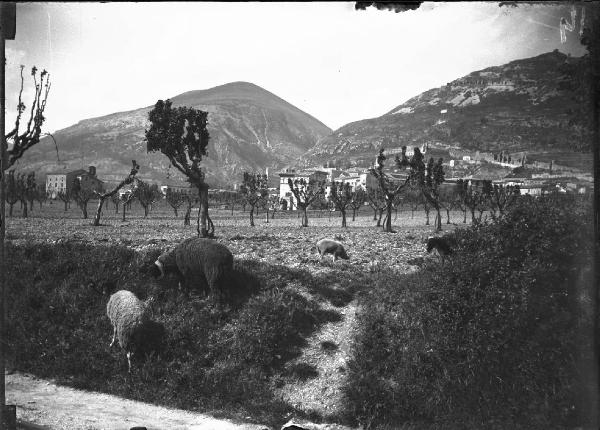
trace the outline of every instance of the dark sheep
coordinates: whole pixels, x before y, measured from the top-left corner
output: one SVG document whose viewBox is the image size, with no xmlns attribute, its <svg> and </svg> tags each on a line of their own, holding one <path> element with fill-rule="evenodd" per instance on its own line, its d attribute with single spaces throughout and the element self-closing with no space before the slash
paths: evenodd
<svg viewBox="0 0 600 430">
<path fill-rule="evenodd" d="M 427 252 L 430 253 L 435 249 L 443 265 L 446 258 L 453 253 L 453 251 L 448 241 L 443 238 L 439 237 L 429 237 L 427 243 Z"/>
<path fill-rule="evenodd" d="M 333 260 L 336 261 L 338 257 L 346 260 L 350 259 L 346 252 L 343 245 L 341 243 L 331 239 L 320 239 L 316 244 L 317 250 L 322 258 L 326 254 L 333 254 Z"/>
<path fill-rule="evenodd" d="M 209 293 L 219 300 L 223 297 L 226 283 L 233 270 L 233 255 L 226 246 L 212 240 L 204 238 L 190 238 L 178 244 L 175 248 L 160 255 L 148 269 L 149 273 L 156 278 L 161 278 L 168 274 L 173 274 L 178 277 L 180 285 L 185 291 L 195 289 L 202 292 Z"/>
</svg>

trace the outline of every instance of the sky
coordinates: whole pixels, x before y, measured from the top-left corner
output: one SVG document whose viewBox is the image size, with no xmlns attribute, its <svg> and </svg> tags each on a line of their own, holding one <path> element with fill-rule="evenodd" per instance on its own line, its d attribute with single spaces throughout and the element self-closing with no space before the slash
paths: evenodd
<svg viewBox="0 0 600 430">
<path fill-rule="evenodd" d="M 17 28 L 15 40 L 6 41 L 7 125 L 14 115 L 20 80 L 19 67 L 22 63 L 28 71 L 34 65 L 49 72 L 52 84 L 46 110 L 45 132 L 54 132 L 84 119 L 153 105 L 159 99 L 170 98 L 187 91 L 205 89 L 235 81 L 247 81 L 262 87 L 315 117 L 334 130 L 350 122 L 382 115 L 423 91 L 443 85 L 470 72 L 559 49 L 574 56 L 586 54 L 578 38 L 582 6 L 577 6 L 574 32 L 566 32 L 566 43 L 561 43 L 559 24 L 561 16 L 571 22 L 571 6 L 565 4 L 506 7 L 491 2 L 425 3 L 417 10 L 398 13 L 372 8 L 355 11 L 354 2 L 261 3 L 255 2 L 231 3 L 210 2 L 152 3 L 50 3 L 17 3 Z M 25 74 L 24 102 L 28 104 L 32 93 L 30 76 Z"/>
</svg>

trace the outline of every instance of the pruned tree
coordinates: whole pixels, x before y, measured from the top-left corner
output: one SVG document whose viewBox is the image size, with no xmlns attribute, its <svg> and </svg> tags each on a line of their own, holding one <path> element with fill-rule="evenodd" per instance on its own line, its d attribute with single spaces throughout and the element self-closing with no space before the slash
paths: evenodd
<svg viewBox="0 0 600 430">
<path fill-rule="evenodd" d="M 339 184 L 333 180 L 331 183 L 331 189 L 330 198 L 336 209 L 339 210 L 342 218 L 342 226 L 343 228 L 347 227 L 346 216 L 346 211 L 352 200 L 353 194 L 352 188 L 351 184 L 347 182 Z"/>
<path fill-rule="evenodd" d="M 496 218 L 496 211 L 501 215 L 503 215 L 506 209 L 512 205 L 517 199 L 520 194 L 520 187 L 516 186 L 503 185 L 499 184 L 494 184 L 490 194 L 490 208 L 492 212 L 492 217 Z"/>
<path fill-rule="evenodd" d="M 119 205 L 121 201 L 119 196 L 118 193 L 115 193 L 110 196 L 110 199 L 113 204 L 114 204 L 115 208 L 115 213 L 118 214 L 119 212 Z"/>
<path fill-rule="evenodd" d="M 409 162 L 411 173 L 410 175 L 412 184 L 417 187 L 431 206 L 436 212 L 435 231 L 442 231 L 441 214 L 441 202 L 439 192 L 440 185 L 444 182 L 445 178 L 443 167 L 443 159 L 439 158 L 436 163 L 432 156 L 425 165 L 424 157 L 419 148 L 415 147 L 413 156 Z"/>
<path fill-rule="evenodd" d="M 120 198 L 122 205 L 122 222 L 125 222 L 127 209 L 131 207 L 131 203 L 133 202 L 135 198 L 135 194 L 133 190 L 127 190 L 126 192 L 120 193 Z"/>
<path fill-rule="evenodd" d="M 294 179 L 288 178 L 288 185 L 296 200 L 297 207 L 302 210 L 302 214 L 303 212 L 301 227 L 308 227 L 308 219 L 307 210 L 313 201 L 325 192 L 325 183 L 311 178 L 307 180 L 303 178 Z"/>
<path fill-rule="evenodd" d="M 40 211 L 42 208 L 42 204 L 46 202 L 48 199 L 48 194 L 46 190 L 45 184 L 38 184 L 36 188 L 35 196 L 35 200 L 39 203 Z"/>
<path fill-rule="evenodd" d="M 366 195 L 369 205 L 374 211 L 374 216 L 373 220 L 376 221 L 377 219 L 377 227 L 381 227 L 381 221 L 383 213 L 387 205 L 384 192 L 379 188 L 375 188 L 373 189 L 369 189 Z"/>
<path fill-rule="evenodd" d="M 393 208 L 394 199 L 410 185 L 411 179 L 410 170 L 405 178 L 398 181 L 393 181 L 389 175 L 383 171 L 385 158 L 384 151 L 382 147 L 376 160 L 376 166 L 370 169 L 371 174 L 377 179 L 380 190 L 383 192 L 386 204 L 386 216 L 383 228 L 384 232 L 395 232 L 392 228 L 392 220 L 391 215 Z M 406 146 L 403 145 L 401 155 L 396 157 L 396 165 L 403 169 L 408 169 L 410 165 L 406 153 Z"/>
<path fill-rule="evenodd" d="M 38 187 L 35 178 L 35 171 L 31 171 L 33 172 L 28 173 L 25 181 L 24 195 L 23 196 L 26 202 L 29 203 L 29 210 L 33 211 L 34 202 L 36 198 Z M 24 217 L 27 217 L 27 208 L 24 208 Z"/>
<path fill-rule="evenodd" d="M 135 196 L 144 210 L 144 217 L 147 217 L 152 204 L 157 201 L 161 197 L 160 191 L 157 184 L 149 184 L 138 179 L 135 189 Z"/>
<path fill-rule="evenodd" d="M 243 175 L 243 181 L 240 188 L 240 192 L 246 202 L 250 207 L 250 226 L 255 226 L 254 221 L 254 211 L 256 207 L 264 204 L 268 197 L 268 185 L 267 176 L 259 173 L 255 174 L 254 173 L 244 172 Z"/>
<path fill-rule="evenodd" d="M 171 206 L 174 211 L 176 219 L 178 216 L 178 209 L 184 204 L 185 200 L 185 196 L 183 192 L 178 190 L 174 190 L 170 188 L 167 188 L 166 195 L 165 200 L 166 198 L 167 203 Z"/>
<path fill-rule="evenodd" d="M 70 190 L 66 189 L 62 190 L 57 193 L 57 198 L 60 200 L 64 203 L 64 211 L 67 212 L 69 203 L 70 203 L 72 199 L 72 195 Z"/>
<path fill-rule="evenodd" d="M 170 100 L 158 100 L 154 107 L 149 113 L 150 128 L 144 132 L 147 145 L 147 152 L 159 151 L 167 156 L 172 166 L 185 175 L 190 184 L 198 189 L 200 207 L 197 220 L 197 231 L 199 236 L 208 237 L 214 235 L 214 226 L 208 214 L 208 185 L 205 181 L 205 175 L 200 166 L 203 156 L 207 156 L 207 148 L 209 141 L 209 134 L 207 128 L 207 112 L 184 106 L 173 108 Z"/>
<path fill-rule="evenodd" d="M 266 223 L 269 223 L 269 210 L 270 212 L 271 210 L 272 214 L 271 218 L 274 219 L 276 211 L 279 209 L 279 195 L 277 194 L 269 194 L 265 200 L 263 206 L 265 210 L 266 214 Z"/>
<path fill-rule="evenodd" d="M 352 198 L 350 202 L 350 206 L 351 206 L 353 210 L 352 221 L 355 221 L 356 215 L 360 209 L 364 204 L 366 200 L 366 192 L 361 186 L 357 186 L 352 193 Z"/>
<path fill-rule="evenodd" d="M 73 184 L 72 190 L 73 198 L 78 206 L 82 210 L 83 219 L 88 219 L 87 206 L 89 202 L 94 195 L 94 191 L 86 187 L 82 187 L 79 179 L 75 177 Z"/>
<path fill-rule="evenodd" d="M 15 170 L 9 170 L 6 178 L 5 193 L 5 199 L 9 206 L 9 217 L 13 217 L 13 208 L 15 204 L 21 200 L 21 196 L 23 192 L 24 185 L 23 174 L 15 174 Z"/>
<path fill-rule="evenodd" d="M 122 220 L 125 221 L 126 205 L 135 197 L 133 191 L 129 193 L 124 193 L 121 197 L 118 192 L 126 185 L 133 184 L 135 189 L 137 179 L 136 177 L 140 167 L 135 160 L 132 160 L 132 168 L 129 174 L 114 188 L 110 191 L 102 193 L 95 191 L 95 194 L 99 199 L 97 208 L 93 223 L 94 226 L 100 226 L 101 211 L 105 200 L 109 198 L 114 202 L 114 195 L 123 203 L 123 216 Z M 118 202 L 116 205 L 118 212 Z M 126 194 L 129 194 L 125 197 L 124 197 Z"/>
</svg>

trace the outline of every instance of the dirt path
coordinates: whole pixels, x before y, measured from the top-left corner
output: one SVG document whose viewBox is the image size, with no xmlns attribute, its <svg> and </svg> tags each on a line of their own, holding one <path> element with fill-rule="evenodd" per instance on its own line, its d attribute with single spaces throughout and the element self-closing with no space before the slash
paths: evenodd
<svg viewBox="0 0 600 430">
<path fill-rule="evenodd" d="M 17 405 L 17 419 L 48 427 L 54 430 L 127 430 L 136 426 L 143 426 L 150 430 L 263 430 L 269 427 L 253 424 L 237 424 L 233 422 L 183 410 L 171 409 L 103 394 L 84 391 L 57 385 L 49 381 L 38 379 L 32 376 L 16 373 L 6 376 L 6 403 Z"/>
</svg>

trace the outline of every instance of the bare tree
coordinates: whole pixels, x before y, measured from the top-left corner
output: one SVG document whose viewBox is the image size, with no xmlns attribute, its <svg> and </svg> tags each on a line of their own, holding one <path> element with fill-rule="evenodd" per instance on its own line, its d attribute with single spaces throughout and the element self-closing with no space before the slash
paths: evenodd
<svg viewBox="0 0 600 430">
<path fill-rule="evenodd" d="M 350 204 L 352 200 L 353 195 L 352 188 L 350 184 L 346 182 L 346 183 L 339 184 L 332 180 L 330 198 L 334 205 L 337 210 L 339 210 L 342 218 L 342 227 L 347 227 L 346 216 L 346 209 Z"/>
<path fill-rule="evenodd" d="M 170 189 L 172 188 L 167 188 L 166 195 L 166 199 L 167 203 L 171 206 L 174 211 L 176 219 L 178 216 L 178 209 L 182 206 L 185 201 L 185 195 L 182 191 L 174 190 Z"/>
<path fill-rule="evenodd" d="M 240 188 L 240 192 L 246 202 L 250 207 L 250 226 L 255 226 L 254 221 L 254 208 L 261 205 L 268 199 L 268 187 L 267 176 L 262 174 L 252 174 L 244 171 L 242 184 Z"/>
<path fill-rule="evenodd" d="M 360 209 L 364 204 L 366 200 L 366 192 L 361 186 L 357 186 L 352 193 L 352 198 L 350 204 L 353 210 L 352 221 L 356 221 L 355 220 L 356 215 Z"/>
<path fill-rule="evenodd" d="M 303 213 L 302 223 L 302 227 L 308 227 L 308 221 L 307 210 L 311 203 L 326 191 L 324 182 L 311 179 L 307 180 L 300 178 L 293 181 L 288 177 L 288 185 L 296 200 L 297 207 L 301 209 Z"/>
<path fill-rule="evenodd" d="M 36 188 L 35 196 L 35 200 L 39 203 L 40 211 L 42 208 L 42 204 L 46 202 L 48 198 L 48 194 L 45 187 L 45 184 L 39 184 Z"/>
<path fill-rule="evenodd" d="M 94 192 L 99 199 L 95 217 L 93 223 L 94 226 L 99 226 L 102 208 L 105 200 L 110 198 L 114 201 L 114 196 L 120 197 L 117 193 L 125 186 L 136 182 L 137 178 L 136 177 L 140 167 L 135 160 L 132 160 L 132 169 L 125 179 L 124 179 L 114 188 L 110 191 L 104 193 Z M 134 197 L 133 192 L 125 199 L 120 198 L 123 203 L 123 221 L 125 221 L 126 204 Z M 116 204 L 117 209 L 118 211 L 118 204 Z"/>
<path fill-rule="evenodd" d="M 367 198 L 369 205 L 374 211 L 374 216 L 373 221 L 377 220 L 377 227 L 380 227 L 381 223 L 382 214 L 386 207 L 385 193 L 379 188 L 368 190 L 367 194 Z"/>
</svg>

